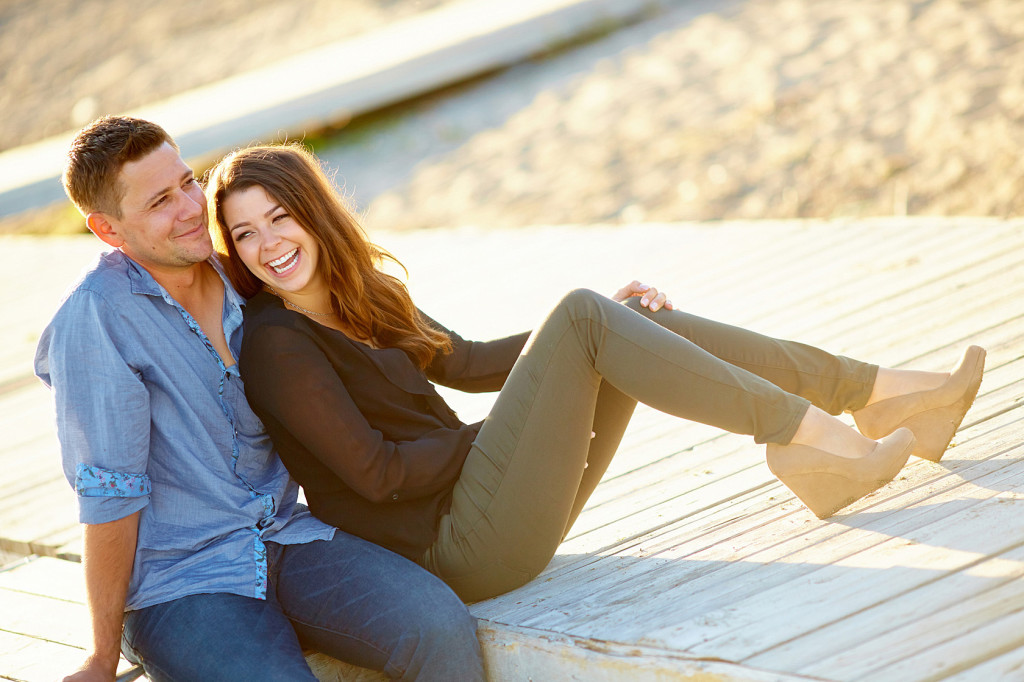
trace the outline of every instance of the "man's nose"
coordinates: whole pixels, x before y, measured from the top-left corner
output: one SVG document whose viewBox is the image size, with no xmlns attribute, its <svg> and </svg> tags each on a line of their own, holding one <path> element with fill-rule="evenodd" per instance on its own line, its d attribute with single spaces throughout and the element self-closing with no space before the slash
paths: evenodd
<svg viewBox="0 0 1024 682">
<path fill-rule="evenodd" d="M 181 192 L 183 199 L 181 202 L 181 220 L 187 220 L 194 219 L 196 216 L 201 215 L 205 204 L 205 198 L 200 200 L 193 196 L 187 191 L 182 188 Z"/>
</svg>

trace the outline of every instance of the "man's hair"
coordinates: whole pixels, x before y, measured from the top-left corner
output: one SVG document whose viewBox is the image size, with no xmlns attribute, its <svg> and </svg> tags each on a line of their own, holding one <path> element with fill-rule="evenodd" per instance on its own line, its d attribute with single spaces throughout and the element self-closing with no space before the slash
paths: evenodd
<svg viewBox="0 0 1024 682">
<path fill-rule="evenodd" d="M 177 145 L 164 129 L 154 123 L 141 119 L 119 116 L 104 116 L 78 132 L 69 149 L 62 179 L 66 193 L 84 216 L 96 211 L 122 218 L 121 202 L 126 190 L 119 178 L 122 166 L 145 156 L 166 142 L 177 150 Z"/>
</svg>

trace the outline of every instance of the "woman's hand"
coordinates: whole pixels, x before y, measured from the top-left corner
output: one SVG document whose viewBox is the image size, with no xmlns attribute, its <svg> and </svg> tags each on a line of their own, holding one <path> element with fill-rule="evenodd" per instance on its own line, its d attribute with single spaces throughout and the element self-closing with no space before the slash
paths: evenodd
<svg viewBox="0 0 1024 682">
<path fill-rule="evenodd" d="M 663 307 L 669 310 L 675 309 L 672 302 L 668 300 L 666 294 L 649 285 L 643 284 L 636 280 L 634 280 L 616 292 L 611 298 L 618 302 L 622 302 L 631 297 L 641 297 L 640 306 L 649 308 L 653 312 Z"/>
</svg>

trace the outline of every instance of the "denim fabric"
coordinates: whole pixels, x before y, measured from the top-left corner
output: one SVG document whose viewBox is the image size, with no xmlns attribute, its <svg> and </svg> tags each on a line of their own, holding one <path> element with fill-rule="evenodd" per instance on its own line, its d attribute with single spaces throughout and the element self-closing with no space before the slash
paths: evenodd
<svg viewBox="0 0 1024 682">
<path fill-rule="evenodd" d="M 264 599 L 267 575 L 265 542 L 300 543 L 332 537 L 333 529 L 311 517 L 306 509 L 296 505 L 297 489 L 276 455 L 259 419 L 248 406 L 236 366 L 227 367 L 192 317 L 145 270 L 118 251 L 104 253 L 71 290 L 39 341 L 34 371 L 53 391 L 65 475 L 78 494 L 80 521 L 90 524 L 109 522 L 141 510 L 136 558 L 126 605 L 130 611 L 191 594 L 223 592 Z M 242 300 L 226 281 L 222 325 L 235 358 L 241 344 Z"/>
<path fill-rule="evenodd" d="M 148 677 L 155 682 L 202 680 L 258 682 L 262 680 L 314 680 L 301 654 L 302 647 L 313 648 L 340 659 L 402 679 L 461 681 L 484 680 L 474 619 L 447 586 L 415 564 L 376 545 L 339 531 L 331 541 L 282 546 L 268 541 L 270 577 L 266 601 L 226 594 L 193 595 L 126 614 L 123 648 L 126 657 L 143 663 Z"/>
</svg>

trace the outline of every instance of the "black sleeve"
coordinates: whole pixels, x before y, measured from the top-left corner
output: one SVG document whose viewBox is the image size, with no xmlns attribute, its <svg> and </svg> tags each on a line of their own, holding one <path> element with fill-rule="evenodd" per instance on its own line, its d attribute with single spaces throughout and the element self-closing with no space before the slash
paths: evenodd
<svg viewBox="0 0 1024 682">
<path fill-rule="evenodd" d="M 355 492 L 373 502 L 406 500 L 429 496 L 448 487 L 458 476 L 463 463 L 465 453 L 473 431 L 438 428 L 413 441 L 395 442 L 385 440 L 382 433 L 368 423 L 322 349 L 304 331 L 282 326 L 264 325 L 247 330 L 240 367 L 250 404 L 264 422 L 283 460 L 290 468 L 303 457 L 312 457 L 326 466 Z"/>
<path fill-rule="evenodd" d="M 500 390 L 529 338 L 530 331 L 490 341 L 472 341 L 464 339 L 458 334 L 438 323 L 421 311 L 421 315 L 434 327 L 449 336 L 453 345 L 452 352 L 444 355 L 438 354 L 426 371 L 427 376 L 436 383 L 466 392 L 487 392 Z"/>
</svg>

